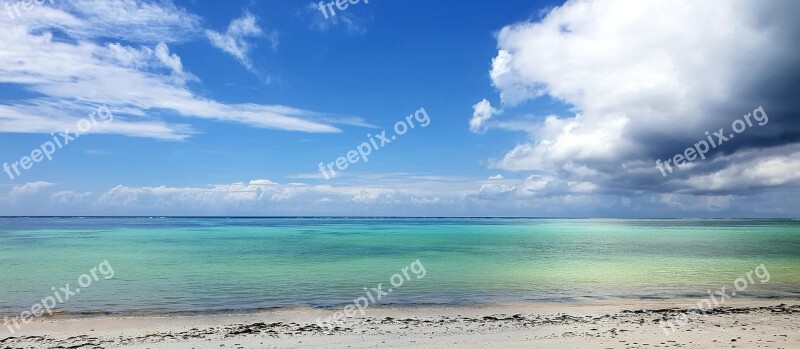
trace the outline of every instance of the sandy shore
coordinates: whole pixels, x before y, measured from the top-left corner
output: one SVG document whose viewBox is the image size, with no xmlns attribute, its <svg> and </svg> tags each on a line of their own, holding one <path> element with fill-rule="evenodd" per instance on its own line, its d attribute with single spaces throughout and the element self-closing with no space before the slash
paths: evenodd
<svg viewBox="0 0 800 349">
<path fill-rule="evenodd" d="M 0 348 L 111 348 L 124 347 L 147 348 L 373 348 L 377 347 L 430 348 L 434 347 L 509 348 L 547 347 L 552 348 L 665 348 L 670 347 L 693 348 L 800 348 L 800 301 L 772 301 L 738 300 L 729 302 L 705 315 L 687 311 L 693 301 L 648 301 L 583 304 L 532 303 L 470 307 L 423 308 L 370 308 L 366 315 L 348 319 L 333 329 L 318 327 L 315 319 L 329 317 L 333 311 L 316 309 L 294 309 L 254 314 L 157 317 L 104 317 L 73 319 L 44 319 L 28 324 L 11 336 L 5 327 L 0 334 Z M 659 319 L 671 319 L 685 313 L 689 322 L 667 335 L 658 324 Z"/>
</svg>

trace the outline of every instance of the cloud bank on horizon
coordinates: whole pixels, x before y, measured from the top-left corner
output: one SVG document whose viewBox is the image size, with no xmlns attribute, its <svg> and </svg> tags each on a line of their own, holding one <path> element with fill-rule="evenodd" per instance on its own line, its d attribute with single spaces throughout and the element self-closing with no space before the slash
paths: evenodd
<svg viewBox="0 0 800 349">
<path fill-rule="evenodd" d="M 419 163 L 402 172 L 378 159 L 363 167 L 370 172 L 349 174 L 330 182 L 310 173 L 317 162 L 287 164 L 284 173 L 254 175 L 229 184 L 198 176 L 193 182 L 216 183 L 204 185 L 143 185 L 152 181 L 79 188 L 65 187 L 58 178 L 30 178 L 0 186 L 1 215 L 321 215 L 496 216 L 725 217 L 798 216 L 797 198 L 800 193 L 800 100 L 800 23 L 793 17 L 800 12 L 800 3 L 785 1 L 578 1 L 568 1 L 532 19 L 510 22 L 495 34 L 495 58 L 477 56 L 491 66 L 488 76 L 496 95 L 487 95 L 485 87 L 475 86 L 453 110 L 467 112 L 472 105 L 472 118 L 437 120 L 448 128 L 425 130 L 463 145 L 473 141 L 500 151 L 488 158 L 475 155 L 475 171 L 458 174 L 428 172 Z M 175 45 L 198 42 L 219 50 L 250 72 L 260 76 L 264 70 L 252 57 L 255 44 L 277 50 L 279 28 L 268 29 L 255 13 L 243 8 L 240 18 L 220 18 L 213 27 L 206 18 L 170 2 L 96 0 L 37 7 L 14 19 L 0 18 L 0 84 L 13 88 L 0 102 L 0 137 L 11 134 L 50 134 L 71 126 L 94 105 L 107 104 L 116 115 L 114 122 L 98 126 L 94 133 L 159 141 L 191 142 L 197 136 L 196 121 L 233 124 L 248 128 L 299 132 L 297 137 L 321 134 L 345 134 L 341 146 L 352 146 L 375 121 L 269 103 L 216 100 L 203 93 L 204 68 L 187 65 Z M 769 114 L 769 124 L 757 125 L 664 178 L 655 165 L 703 139 L 760 106 Z M 298 4 L 298 13 L 311 16 L 303 26 L 315 35 L 337 35 L 331 24 L 316 17 L 309 4 Z M 560 113 L 540 113 L 536 105 L 542 100 L 567 106 Z M 366 41 L 374 28 L 358 27 L 358 38 Z M 400 164 L 399 155 L 381 153 L 394 165 Z M 496 141 L 498 136 L 514 138 L 516 145 Z M 340 90 L 341 97 L 358 104 L 358 99 Z M 430 108 L 432 120 L 446 116 Z M 358 132 L 350 132 L 336 124 L 355 126 Z M 353 11 L 339 21 L 357 20 Z M 322 147 L 313 156 L 328 158 Z M 382 20 L 378 17 L 368 23 L 377 27 Z M 382 6 L 370 3 L 363 11 Z M 20 155 L 32 147 L 19 147 Z"/>
</svg>

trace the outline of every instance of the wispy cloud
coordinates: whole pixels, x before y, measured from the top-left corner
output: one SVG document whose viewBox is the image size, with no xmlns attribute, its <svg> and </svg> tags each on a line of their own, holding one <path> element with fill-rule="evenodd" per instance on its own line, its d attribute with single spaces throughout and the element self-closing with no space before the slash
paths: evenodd
<svg viewBox="0 0 800 349">
<path fill-rule="evenodd" d="M 255 71 L 251 60 L 248 55 L 252 45 L 246 39 L 263 37 L 271 42 L 273 50 L 277 48 L 278 42 L 278 36 L 277 32 L 266 33 L 258 24 L 258 19 L 249 12 L 246 12 L 241 18 L 235 19 L 231 22 L 224 33 L 221 33 L 210 29 L 205 32 L 212 45 L 233 56 L 243 65 L 251 71 Z"/>
<path fill-rule="evenodd" d="M 326 114 L 285 106 L 250 103 L 230 104 L 199 96 L 187 85 L 187 81 L 200 82 L 199 78 L 187 70 L 178 54 L 171 51 L 167 43 L 191 40 L 201 37 L 200 19 L 168 2 L 144 2 L 118 0 L 66 3 L 59 7 L 39 6 L 12 21 L 0 15 L 0 83 L 8 84 L 34 97 L 0 102 L 0 132 L 49 133 L 71 127 L 97 105 L 108 105 L 115 113 L 115 121 L 92 131 L 102 133 L 175 140 L 185 139 L 195 133 L 187 121 L 196 118 L 238 123 L 259 128 L 308 132 L 341 132 L 337 127 L 330 126 L 339 119 Z M 250 13 L 231 23 L 224 37 L 232 39 L 231 53 L 245 59 L 249 46 L 242 40 L 249 35 L 264 34 Z M 187 117 L 186 124 L 158 120 L 159 115 L 173 115 Z M 111 30 L 103 30 L 110 26 L 118 26 Z M 340 122 L 353 123 L 346 118 Z"/>
<path fill-rule="evenodd" d="M 100 38 L 125 40 L 135 42 L 155 43 L 160 42 L 175 43 L 193 39 L 202 35 L 202 18 L 176 6 L 170 1 L 104 0 L 83 0 L 81 1 L 57 1 L 53 4 L 47 2 L 30 10 L 11 21 L 16 22 L 25 22 L 25 26 L 35 31 L 56 29 L 63 32 L 69 37 L 83 40 Z M 9 18 L 3 15 L 1 21 L 5 21 Z"/>
</svg>

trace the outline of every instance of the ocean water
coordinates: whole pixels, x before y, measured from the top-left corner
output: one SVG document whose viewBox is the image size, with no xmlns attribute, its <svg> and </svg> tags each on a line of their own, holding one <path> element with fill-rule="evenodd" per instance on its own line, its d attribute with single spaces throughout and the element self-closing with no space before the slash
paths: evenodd
<svg viewBox="0 0 800 349">
<path fill-rule="evenodd" d="M 419 259 L 415 273 L 406 268 L 407 280 L 377 303 L 385 306 L 456 305 L 541 301 L 552 302 L 610 301 L 618 299 L 705 298 L 710 290 L 733 290 L 735 281 L 763 265 L 736 297 L 800 298 L 800 220 L 633 220 L 611 219 L 510 219 L 488 218 L 459 219 L 273 218 L 27 218 L 0 218 L 0 314 L 18 314 L 69 283 L 73 290 L 78 286 L 80 276 L 107 260 L 106 274 L 95 273 L 99 278 L 56 308 L 65 314 L 146 314 L 240 312 L 289 307 L 339 307 L 365 294 L 364 287 L 390 286 L 392 276 Z"/>
</svg>

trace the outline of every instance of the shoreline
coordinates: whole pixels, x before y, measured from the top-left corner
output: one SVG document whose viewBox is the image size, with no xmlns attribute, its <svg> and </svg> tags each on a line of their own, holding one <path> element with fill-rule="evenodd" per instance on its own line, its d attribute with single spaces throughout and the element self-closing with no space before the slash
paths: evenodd
<svg viewBox="0 0 800 349">
<path fill-rule="evenodd" d="M 441 307 L 370 307 L 365 315 L 347 319 L 332 328 L 320 327 L 315 320 L 330 316 L 332 309 L 296 308 L 245 314 L 142 316 L 107 316 L 72 318 L 40 318 L 11 335 L 4 326 L 0 331 L 0 348 L 68 347 L 123 347 L 162 348 L 232 347 L 237 348 L 282 347 L 431 347 L 499 345 L 505 347 L 551 346 L 556 347 L 617 347 L 621 346 L 644 347 L 730 347 L 739 343 L 744 346 L 787 347 L 800 345 L 800 299 L 736 299 L 709 310 L 707 315 L 694 313 L 689 309 L 696 299 L 672 300 L 563 303 L 534 303 Z M 658 321 L 686 313 L 688 321 L 670 334 L 665 334 Z"/>
<path fill-rule="evenodd" d="M 377 310 L 408 311 L 437 309 L 441 310 L 456 309 L 474 309 L 489 308 L 502 309 L 506 308 L 539 309 L 569 308 L 641 306 L 646 308 L 664 306 L 692 308 L 697 302 L 704 299 L 702 293 L 694 297 L 658 298 L 654 297 L 610 298 L 595 298 L 585 297 L 567 298 L 556 300 L 529 300 L 513 302 L 495 301 L 488 301 L 484 303 L 437 303 L 371 304 L 365 311 Z M 152 311 L 142 310 L 117 312 L 113 311 L 92 310 L 80 311 L 66 311 L 52 310 L 53 314 L 32 318 L 32 323 L 68 320 L 113 319 L 160 318 L 172 318 L 248 316 L 283 313 L 334 312 L 340 311 L 347 303 L 328 306 L 282 306 L 268 307 L 249 310 L 239 309 L 180 310 L 170 311 Z M 732 305 L 741 306 L 746 306 L 754 304 L 800 304 L 800 293 L 796 296 L 787 296 L 749 297 L 739 296 L 726 300 L 719 308 Z M 18 316 L 19 312 L 0 313 L 0 338 L 2 338 L 2 317 Z"/>
</svg>

